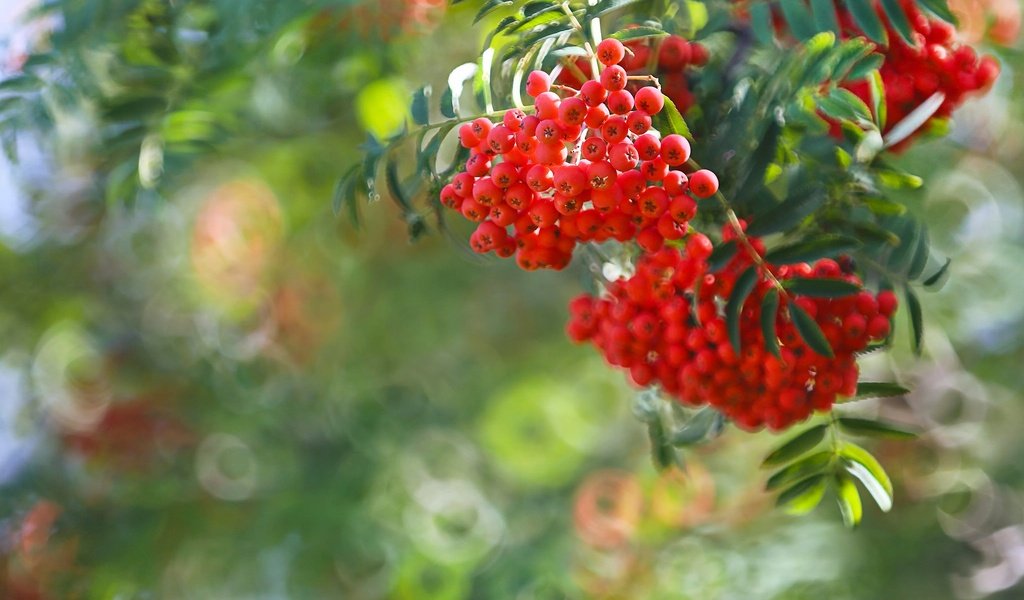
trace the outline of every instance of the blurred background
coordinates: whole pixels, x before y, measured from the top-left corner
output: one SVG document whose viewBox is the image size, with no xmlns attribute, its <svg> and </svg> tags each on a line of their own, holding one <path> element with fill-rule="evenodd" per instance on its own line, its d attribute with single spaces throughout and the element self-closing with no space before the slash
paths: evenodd
<svg viewBox="0 0 1024 600">
<path fill-rule="evenodd" d="M 905 346 L 864 360 L 865 378 L 892 378 L 915 388 L 906 400 L 860 403 L 855 407 L 923 430 L 920 440 L 873 445 L 895 480 L 897 500 L 889 515 L 870 507 L 860 530 L 847 532 L 830 503 L 800 519 L 775 512 L 757 464 L 778 437 L 734 431 L 685 454 L 686 469 L 659 474 L 651 466 L 645 429 L 631 413 L 636 393 L 589 348 L 570 345 L 563 333 L 567 302 L 589 278 L 581 266 L 561 273 L 523 273 L 511 262 L 472 256 L 462 228 L 410 242 L 399 211 L 387 201 L 360 204 L 357 225 L 330 210 L 336 180 L 356 160 L 367 134 L 386 135 L 404 123 L 410 91 L 425 82 L 440 87 L 451 67 L 474 59 L 487 22 L 472 29 L 473 1 L 448 8 L 443 0 L 311 1 L 4 0 L 0 16 L 0 417 L 0 597 L 16 599 L 253 598 L 474 598 L 831 599 L 1024 597 L 1024 375 L 1024 104 L 1021 47 L 1011 45 L 1021 20 L 1017 0 L 955 0 L 967 38 L 997 54 L 1004 67 L 995 91 L 958 112 L 949 139 L 916 145 L 898 160 L 928 183 L 904 198 L 929 224 L 937 251 L 953 257 L 949 284 L 925 298 L 926 354 L 917 361 Z"/>
</svg>

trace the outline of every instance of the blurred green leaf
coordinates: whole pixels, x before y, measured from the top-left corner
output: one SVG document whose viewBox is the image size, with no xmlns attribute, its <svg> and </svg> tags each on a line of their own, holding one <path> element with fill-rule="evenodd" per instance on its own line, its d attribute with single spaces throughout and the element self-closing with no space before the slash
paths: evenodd
<svg viewBox="0 0 1024 600">
<path fill-rule="evenodd" d="M 848 417 L 839 417 L 837 421 L 842 429 L 851 434 L 872 437 L 895 439 L 912 439 L 918 436 L 913 432 L 893 424 L 884 422 L 867 419 Z"/>
<path fill-rule="evenodd" d="M 824 258 L 833 258 L 859 248 L 861 244 L 857 239 L 842 235 L 822 235 L 813 238 L 773 249 L 766 254 L 765 259 L 769 263 L 777 265 L 790 264 L 804 262 L 812 262 Z"/>
<path fill-rule="evenodd" d="M 820 503 L 827 486 L 827 480 L 825 474 L 818 474 L 799 482 L 783 491 L 778 498 L 776 504 L 790 514 L 797 515 L 805 514 L 811 511 Z"/>
<path fill-rule="evenodd" d="M 810 315 L 802 308 L 794 302 L 790 302 L 788 306 L 789 312 L 795 327 L 797 331 L 808 347 L 818 354 L 827 358 L 833 358 L 834 354 L 828 341 L 818 325 Z"/>
<path fill-rule="evenodd" d="M 770 453 L 763 461 L 761 466 L 766 467 L 782 465 L 802 455 L 816 447 L 824 438 L 827 428 L 826 424 L 820 424 L 811 427 L 785 442 Z"/>
<path fill-rule="evenodd" d="M 725 313 L 726 321 L 730 342 L 737 355 L 741 352 L 740 319 L 744 304 L 752 291 L 759 278 L 759 269 L 755 264 L 745 270 L 737 279 L 726 306 Z"/>
<path fill-rule="evenodd" d="M 779 293 L 777 289 L 773 287 L 765 295 L 762 301 L 761 312 L 760 318 L 763 338 L 765 343 L 766 349 L 777 358 L 781 358 L 781 352 L 777 337 L 776 322 L 779 303 Z"/>
<path fill-rule="evenodd" d="M 844 524 L 847 528 L 854 528 L 860 523 L 862 516 L 862 505 L 859 493 L 851 477 L 844 473 L 838 473 L 835 477 L 836 491 L 837 501 L 843 518 Z"/>
</svg>

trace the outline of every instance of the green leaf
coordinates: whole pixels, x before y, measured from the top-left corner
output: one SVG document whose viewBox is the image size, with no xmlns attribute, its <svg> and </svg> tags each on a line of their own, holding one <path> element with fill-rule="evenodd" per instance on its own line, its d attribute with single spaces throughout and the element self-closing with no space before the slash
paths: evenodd
<svg viewBox="0 0 1024 600">
<path fill-rule="evenodd" d="M 875 10 L 874 6 L 870 0 L 844 0 L 846 5 L 859 28 L 871 39 L 882 44 L 887 44 L 887 37 L 886 32 L 881 20 Z"/>
<path fill-rule="evenodd" d="M 859 399 L 902 396 L 908 394 L 911 390 L 898 384 L 889 382 L 858 382 L 855 398 Z"/>
<path fill-rule="evenodd" d="M 608 36 L 608 37 L 622 41 L 626 41 L 635 39 L 655 37 L 659 37 L 669 35 L 662 29 L 649 26 L 640 26 L 632 28 L 625 29 Z"/>
<path fill-rule="evenodd" d="M 824 438 L 827 428 L 826 424 L 818 424 L 804 431 L 784 443 L 771 452 L 762 462 L 761 467 L 768 467 L 784 464 L 806 453 L 818 445 Z"/>
<path fill-rule="evenodd" d="M 806 40 L 817 34 L 817 29 L 814 24 L 811 14 L 803 0 L 779 0 L 779 5 L 783 15 L 793 35 L 800 40 Z"/>
<path fill-rule="evenodd" d="M 670 443 L 674 446 L 688 446 L 696 443 L 706 438 L 711 430 L 720 414 L 716 410 L 709 408 L 705 408 L 699 412 L 683 426 L 671 434 Z"/>
<path fill-rule="evenodd" d="M 431 93 L 431 86 L 425 86 L 420 88 L 414 93 L 411 108 L 411 114 L 414 121 L 417 125 L 425 125 L 429 123 L 429 105 L 428 100 Z"/>
<path fill-rule="evenodd" d="M 935 286 L 941 281 L 948 271 L 951 264 L 951 259 L 947 258 L 944 264 L 938 270 L 923 281 L 922 285 L 928 288 Z"/>
<path fill-rule="evenodd" d="M 915 355 L 920 356 L 922 350 L 923 332 L 923 320 L 922 309 L 918 297 L 908 285 L 905 285 L 903 290 L 907 306 L 911 328 L 912 338 L 912 349 Z"/>
<path fill-rule="evenodd" d="M 725 311 L 726 322 L 730 341 L 734 350 L 738 356 L 741 350 L 740 319 L 744 304 L 759 279 L 759 269 L 755 264 L 745 270 L 739 277 L 728 300 Z"/>
<path fill-rule="evenodd" d="M 0 83 L 0 92 L 24 92 L 41 90 L 44 86 L 43 82 L 35 76 L 30 75 L 20 74 L 4 79 Z"/>
<path fill-rule="evenodd" d="M 857 294 L 862 288 L 855 284 L 839 279 L 793 278 L 782 281 L 784 286 L 792 295 L 828 298 L 837 298 Z"/>
<path fill-rule="evenodd" d="M 809 455 L 789 465 L 773 474 L 767 481 L 765 487 L 766 491 L 772 491 L 803 480 L 814 475 L 824 472 L 835 454 L 830 450 L 824 450 L 817 453 Z"/>
<path fill-rule="evenodd" d="M 824 258 L 831 258 L 858 249 L 862 244 L 856 239 L 848 236 L 838 235 L 824 235 L 773 249 L 766 254 L 765 260 L 771 264 L 780 265 L 814 261 Z"/>
<path fill-rule="evenodd" d="M 878 69 L 871 71 L 867 79 L 871 96 L 873 113 L 875 117 L 875 122 L 880 130 L 884 130 L 886 123 L 887 115 L 887 111 L 884 82 Z"/>
<path fill-rule="evenodd" d="M 687 124 L 673 101 L 666 96 L 663 109 L 653 117 L 653 127 L 664 135 L 674 134 L 678 134 L 690 139 L 692 139 L 692 135 Z"/>
<path fill-rule="evenodd" d="M 487 0 L 473 19 L 473 24 L 477 23 L 492 12 L 500 8 L 511 6 L 515 3 L 511 0 Z"/>
<path fill-rule="evenodd" d="M 785 231 L 795 226 L 825 204 L 827 197 L 823 188 L 815 188 L 806 193 L 791 196 L 781 203 L 762 213 L 753 215 L 747 231 L 748 235 L 759 237 L 772 233 Z"/>
<path fill-rule="evenodd" d="M 874 214 L 880 216 L 900 216 L 906 213 L 906 207 L 885 197 L 868 197 L 863 200 L 865 206 Z"/>
<path fill-rule="evenodd" d="M 356 194 L 357 190 L 356 185 L 359 172 L 358 165 L 349 170 L 338 182 L 334 191 L 332 206 L 335 215 L 339 214 L 343 208 L 347 209 L 350 221 L 357 227 L 360 223 L 358 207 L 356 201 Z"/>
<path fill-rule="evenodd" d="M 907 270 L 907 279 L 913 281 L 919 278 L 928 262 L 930 251 L 930 242 L 927 228 L 922 224 L 920 228 L 920 233 L 917 239 L 916 246 L 911 260 Z"/>
<path fill-rule="evenodd" d="M 893 424 L 884 422 L 867 419 L 848 417 L 839 417 L 838 422 L 841 428 L 850 433 L 856 435 L 902 440 L 915 438 L 918 434 Z"/>
<path fill-rule="evenodd" d="M 766 348 L 773 355 L 781 359 L 781 353 L 777 337 L 776 324 L 777 313 L 779 304 L 779 291 L 774 287 L 766 293 L 762 303 L 760 316 L 762 332 Z"/>
<path fill-rule="evenodd" d="M 788 306 L 792 321 L 800 336 L 809 347 L 818 354 L 827 358 L 833 358 L 834 354 L 828 341 L 821 329 L 811 316 L 795 302 L 791 302 Z"/>
<path fill-rule="evenodd" d="M 838 20 L 835 10 L 834 0 L 811 0 L 811 8 L 815 26 L 820 31 L 831 31 L 837 34 L 841 33 L 840 32 Z"/>
<path fill-rule="evenodd" d="M 756 1 L 749 4 L 749 11 L 753 30 L 756 40 L 763 45 L 772 45 L 774 42 L 774 29 L 772 21 L 771 8 L 766 2 L 760 1 Z"/>
<path fill-rule="evenodd" d="M 799 482 L 782 492 L 778 498 L 776 504 L 790 514 L 799 515 L 808 513 L 820 503 L 827 486 L 827 480 L 825 474 L 818 474 Z"/>
<path fill-rule="evenodd" d="M 870 72 L 878 70 L 884 62 L 885 58 L 883 54 L 870 54 L 851 68 L 843 80 L 857 81 L 865 78 Z"/>
<path fill-rule="evenodd" d="M 667 438 L 664 426 L 660 419 L 655 419 L 648 424 L 648 434 L 651 446 L 651 450 L 652 462 L 657 470 L 662 471 L 679 464 L 680 457 Z"/>
<path fill-rule="evenodd" d="M 879 462 L 866 449 L 848 442 L 840 446 L 839 455 L 846 460 L 846 468 L 849 473 L 861 481 L 865 488 L 872 496 L 882 511 L 887 512 L 892 508 L 893 492 L 893 486 L 887 474 Z"/>
<path fill-rule="evenodd" d="M 924 7 L 930 12 L 941 19 L 951 24 L 956 25 L 958 24 L 958 20 L 950 9 L 946 0 L 917 0 L 918 4 Z"/>
<path fill-rule="evenodd" d="M 845 473 L 837 473 L 835 477 L 836 495 L 838 504 L 846 527 L 851 529 L 857 526 L 861 521 L 863 508 L 860 496 L 853 479 Z"/>
<path fill-rule="evenodd" d="M 897 31 L 906 43 L 912 46 L 915 44 L 913 37 L 913 32 L 908 18 L 898 0 L 881 0 L 881 3 L 889 22 Z"/>
<path fill-rule="evenodd" d="M 708 270 L 709 273 L 714 273 L 719 271 L 726 266 L 729 262 L 736 254 L 739 249 L 735 240 L 730 240 L 715 247 L 712 251 L 707 260 Z"/>
</svg>

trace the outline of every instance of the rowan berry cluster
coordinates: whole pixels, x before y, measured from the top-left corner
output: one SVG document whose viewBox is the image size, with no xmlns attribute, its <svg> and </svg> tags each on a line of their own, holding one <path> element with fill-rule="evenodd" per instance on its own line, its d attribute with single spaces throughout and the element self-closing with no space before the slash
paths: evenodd
<svg viewBox="0 0 1024 600">
<path fill-rule="evenodd" d="M 584 81 L 578 90 L 551 84 L 549 75 L 537 70 L 528 75 L 526 90 L 535 101 L 533 115 L 517 109 L 507 110 L 499 123 L 484 117 L 460 126 L 460 143 L 471 151 L 464 170 L 440 191 L 441 203 L 479 224 L 469 241 L 476 252 L 513 256 L 524 270 L 565 268 L 578 241 L 634 240 L 647 251 L 659 250 L 666 240 L 682 239 L 697 208 L 695 197 L 709 197 L 717 192 L 718 180 L 711 171 L 699 170 L 687 176 L 681 169 L 690 158 L 690 144 L 676 133 L 661 137 L 652 127 L 652 117 L 662 110 L 665 98 L 656 87 L 641 87 L 631 94 L 627 72 L 619 64 L 627 54 L 621 42 L 608 38 L 597 47 L 597 57 L 604 66 L 598 79 Z"/>
<path fill-rule="evenodd" d="M 904 0 L 902 4 L 914 31 L 912 45 L 905 41 L 884 16 L 889 40 L 889 47 L 884 49 L 885 59 L 879 70 L 884 85 L 886 101 L 886 132 L 902 120 L 935 93 L 942 92 L 946 98 L 931 119 L 948 118 L 970 94 L 987 90 L 995 82 L 1000 70 L 999 63 L 990 55 L 979 56 L 975 48 L 956 41 L 956 31 L 952 25 L 935 19 L 930 19 L 917 8 L 915 3 Z M 844 83 L 845 87 L 871 105 L 871 93 L 867 80 Z M 840 11 L 841 25 L 849 38 L 861 35 L 848 11 Z M 918 132 L 926 130 L 926 123 Z"/>
<path fill-rule="evenodd" d="M 669 35 L 657 38 L 641 38 L 625 42 L 626 54 L 619 64 L 632 76 L 638 77 L 648 75 L 656 77 L 660 83 L 663 94 L 673 101 L 680 112 L 684 113 L 696 102 L 690 90 L 686 72 L 689 68 L 702 66 L 707 63 L 709 56 L 708 50 L 698 42 L 689 41 L 677 35 Z M 583 84 L 583 78 L 590 77 L 591 67 L 587 59 L 579 58 L 571 69 L 563 69 L 558 78 L 558 82 L 565 85 L 576 86 Z M 638 84 L 633 83 L 626 88 L 635 92 Z"/>
<path fill-rule="evenodd" d="M 875 295 L 867 291 L 840 298 L 795 297 L 782 292 L 774 322 L 778 346 L 778 356 L 765 342 L 761 320 L 763 298 L 777 283 L 793 278 L 840 279 L 860 286 L 860 280 L 833 260 L 778 266 L 760 264 L 758 280 L 739 313 L 740 353 L 731 345 L 723 308 L 739 278 L 754 262 L 749 253 L 740 251 L 722 270 L 711 273 L 707 261 L 713 246 L 705 235 L 693 232 L 686 241 L 684 250 L 669 247 L 640 257 L 633 276 L 609 283 L 604 297 L 579 296 L 570 305 L 569 337 L 577 342 L 592 341 L 610 364 L 628 369 L 632 381 L 641 387 L 657 383 L 664 391 L 690 406 L 709 404 L 743 427 L 781 429 L 807 418 L 814 411 L 828 411 L 838 395 L 854 395 L 859 374 L 855 356 L 872 341 L 887 337 L 897 301 L 891 290 Z M 819 354 L 806 344 L 790 316 L 789 303 L 796 303 L 816 322 L 833 350 L 833 359 Z M 750 238 L 751 248 L 763 255 L 765 245 L 758 239 Z M 775 278 L 766 277 L 765 267 Z"/>
</svg>

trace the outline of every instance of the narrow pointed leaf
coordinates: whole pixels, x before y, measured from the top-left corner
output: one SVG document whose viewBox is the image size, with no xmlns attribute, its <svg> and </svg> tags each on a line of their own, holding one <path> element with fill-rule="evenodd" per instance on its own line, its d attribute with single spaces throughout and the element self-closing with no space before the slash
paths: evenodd
<svg viewBox="0 0 1024 600">
<path fill-rule="evenodd" d="M 887 107 L 886 103 L 884 82 L 879 71 L 875 69 L 867 77 L 872 103 L 872 108 L 876 125 L 878 126 L 879 130 L 884 130 L 887 118 Z"/>
<path fill-rule="evenodd" d="M 902 427 L 894 424 L 867 419 L 848 417 L 840 417 L 838 420 L 840 427 L 849 433 L 862 436 L 904 440 L 916 438 L 917 434 Z"/>
<path fill-rule="evenodd" d="M 958 24 L 958 20 L 950 9 L 946 0 L 918 0 L 918 3 L 923 6 L 929 11 L 941 19 L 951 24 L 956 25 Z"/>
<path fill-rule="evenodd" d="M 902 396 L 908 394 L 910 390 L 896 383 L 884 382 L 859 382 L 857 386 L 856 399 Z"/>
<path fill-rule="evenodd" d="M 904 296 L 906 301 L 912 336 L 912 348 L 915 354 L 919 356 L 922 350 L 923 332 L 923 318 L 921 305 L 917 296 L 909 286 L 904 286 Z"/>
<path fill-rule="evenodd" d="M 834 0 L 811 0 L 811 6 L 814 23 L 818 31 L 831 31 L 837 34 L 840 33 L 838 19 L 835 10 Z"/>
<path fill-rule="evenodd" d="M 825 235 L 815 238 L 776 248 L 768 252 L 765 257 L 766 261 L 772 264 L 779 265 L 814 261 L 824 258 L 833 258 L 842 254 L 855 250 L 861 246 L 861 242 L 852 237 L 840 235 Z"/>
<path fill-rule="evenodd" d="M 817 31 L 811 14 L 803 0 L 779 0 L 779 5 L 783 15 L 793 35 L 800 40 L 806 40 L 812 37 Z"/>
<path fill-rule="evenodd" d="M 905 42 L 912 46 L 914 45 L 913 32 L 908 18 L 898 0 L 881 0 L 881 4 L 888 19 L 893 28 L 898 32 Z"/>
<path fill-rule="evenodd" d="M 776 504 L 790 514 L 799 515 L 808 513 L 820 503 L 827 486 L 827 478 L 823 473 L 805 479 L 782 492 L 778 498 Z"/>
<path fill-rule="evenodd" d="M 751 22 L 755 37 L 760 44 L 765 45 L 772 45 L 774 42 L 774 29 L 772 21 L 771 9 L 767 3 L 762 1 L 756 1 L 749 4 L 749 10 Z"/>
<path fill-rule="evenodd" d="M 726 266 L 731 259 L 735 256 L 738 250 L 737 244 L 734 240 L 730 240 L 715 247 L 707 260 L 708 268 L 708 272 L 713 273 L 717 272 Z"/>
<path fill-rule="evenodd" d="M 765 487 L 766 491 L 771 491 L 785 487 L 810 477 L 824 472 L 832 460 L 833 452 L 828 449 L 808 456 L 789 465 L 773 474 L 767 481 Z"/>
<path fill-rule="evenodd" d="M 817 446 L 824 438 L 827 428 L 826 424 L 819 424 L 808 429 L 779 446 L 764 459 L 761 466 L 766 467 L 784 464 L 802 455 Z"/>
<path fill-rule="evenodd" d="M 845 0 L 845 3 L 859 28 L 872 40 L 883 44 L 887 44 L 887 37 L 886 32 L 881 20 L 875 10 L 873 3 L 869 0 Z"/>
<path fill-rule="evenodd" d="M 860 286 L 843 280 L 837 279 L 793 278 L 783 281 L 784 287 L 792 294 L 799 296 L 830 298 L 838 298 L 855 294 L 862 290 Z"/>
<path fill-rule="evenodd" d="M 664 106 L 662 110 L 653 117 L 653 127 L 664 135 L 674 134 L 673 133 L 681 135 L 692 140 L 692 135 L 687 124 L 672 100 L 666 96 Z"/>
<path fill-rule="evenodd" d="M 767 350 L 778 358 L 781 358 L 781 352 L 777 337 L 776 322 L 779 303 L 779 293 L 777 289 L 773 288 L 766 293 L 761 305 L 761 327 L 765 345 Z"/>
<path fill-rule="evenodd" d="M 922 283 L 925 287 L 931 288 L 940 282 L 946 274 L 951 264 L 951 259 L 948 258 L 941 268 L 924 280 Z"/>
<path fill-rule="evenodd" d="M 744 304 L 756 284 L 759 277 L 758 266 L 750 266 L 739 277 L 728 300 L 725 311 L 726 323 L 731 344 L 737 355 L 741 352 L 740 319 Z"/>
<path fill-rule="evenodd" d="M 941 107 L 945 100 L 945 93 L 937 92 L 922 103 L 903 119 L 893 126 L 885 137 L 885 148 L 891 147 L 908 138 L 930 119 Z"/>
<path fill-rule="evenodd" d="M 816 188 L 806 193 L 793 195 L 763 213 L 756 214 L 751 218 L 751 222 L 747 230 L 747 234 L 753 236 L 761 236 L 773 233 L 785 231 L 797 225 L 805 218 L 824 205 L 827 199 L 824 189 Z"/>
<path fill-rule="evenodd" d="M 811 316 L 797 304 L 791 302 L 789 305 L 789 310 L 793 323 L 804 342 L 815 352 L 822 356 L 829 358 L 833 358 L 834 354 L 828 341 L 821 329 Z"/>
<path fill-rule="evenodd" d="M 848 461 L 847 470 L 861 481 L 883 511 L 887 511 L 891 508 L 893 495 L 893 487 L 890 479 L 884 469 L 874 456 L 860 446 L 850 443 L 844 443 L 839 452 L 840 456 Z"/>
<path fill-rule="evenodd" d="M 852 477 L 845 473 L 838 473 L 835 477 L 836 495 L 838 504 L 846 527 L 851 529 L 857 526 L 861 521 L 863 509 L 860 496 Z"/>
</svg>

